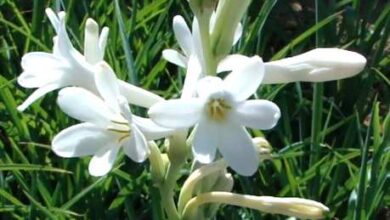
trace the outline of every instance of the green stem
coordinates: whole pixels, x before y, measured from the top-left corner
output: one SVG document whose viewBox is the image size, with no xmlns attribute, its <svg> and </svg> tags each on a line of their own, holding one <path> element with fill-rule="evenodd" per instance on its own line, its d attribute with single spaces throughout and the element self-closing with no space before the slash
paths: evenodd
<svg viewBox="0 0 390 220">
<path fill-rule="evenodd" d="M 216 65 L 215 58 L 213 55 L 211 47 L 211 42 L 209 28 L 210 30 L 210 16 L 206 15 L 204 15 L 198 17 L 199 27 L 202 46 L 203 52 L 203 59 L 205 67 L 206 73 L 208 75 L 216 75 Z"/>
<path fill-rule="evenodd" d="M 170 164 L 167 173 L 165 180 L 161 188 L 160 189 L 162 205 L 164 208 L 166 213 L 169 220 L 179 220 L 180 218 L 179 214 L 176 207 L 174 199 L 174 189 L 178 175 L 181 166 L 178 166 L 174 164 Z"/>
<path fill-rule="evenodd" d="M 312 145 L 311 146 L 311 152 L 312 156 L 310 162 L 311 167 L 318 160 L 319 154 L 319 147 L 321 140 L 321 134 L 320 136 L 322 125 L 321 127 L 322 122 L 323 98 L 323 84 L 321 83 L 317 83 L 314 87 L 313 102 L 312 109 L 313 113 L 312 118 L 311 141 Z"/>
<path fill-rule="evenodd" d="M 313 114 L 312 118 L 311 135 L 311 147 L 310 152 L 311 152 L 309 161 L 310 167 L 313 167 L 315 163 L 319 160 L 320 154 L 321 131 L 322 127 L 322 122 L 323 100 L 323 94 L 324 88 L 323 83 L 318 83 L 314 85 L 313 104 L 312 108 Z M 316 178 L 314 178 L 311 187 L 311 196 L 314 198 L 318 198 L 318 192 L 320 179 L 319 178 L 318 169 L 316 172 Z M 315 0 L 316 13 L 315 15 L 316 23 L 318 23 L 319 17 L 319 9 L 318 0 Z M 320 42 L 320 36 L 318 30 L 316 32 L 316 47 L 318 47 Z"/>
<path fill-rule="evenodd" d="M 180 215 L 176 206 L 174 199 L 174 191 L 176 184 L 177 179 L 180 177 L 180 171 L 183 165 L 186 161 L 187 156 L 188 152 L 186 141 L 187 131 L 179 131 L 172 135 L 169 140 L 168 155 L 170 162 L 163 182 L 160 187 L 161 201 L 161 205 L 164 209 L 169 220 L 177 220 L 181 219 Z"/>
</svg>

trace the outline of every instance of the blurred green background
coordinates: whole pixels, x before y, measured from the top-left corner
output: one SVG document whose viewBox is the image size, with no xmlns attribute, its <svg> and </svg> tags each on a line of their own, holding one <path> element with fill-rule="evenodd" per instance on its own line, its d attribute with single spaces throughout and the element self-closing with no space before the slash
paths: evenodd
<svg viewBox="0 0 390 220">
<path fill-rule="evenodd" d="M 338 47 L 358 52 L 364 55 L 368 61 L 365 70 L 353 78 L 320 84 L 300 83 L 261 86 L 256 96 L 274 101 L 282 109 L 282 116 L 277 127 L 264 133 L 272 146 L 274 159 L 261 164 L 259 172 L 249 178 L 235 175 L 235 192 L 259 195 L 308 198 L 322 202 L 330 208 L 329 219 L 390 219 L 390 151 L 390 121 L 389 117 L 390 91 L 390 39 L 390 3 L 385 0 L 332 0 L 320 1 L 254 0 L 243 20 L 244 30 L 243 37 L 233 51 L 248 55 L 258 54 L 266 61 L 279 59 L 301 53 L 317 47 Z M 64 115 L 55 104 L 56 92 L 46 96 L 23 113 L 17 112 L 16 107 L 33 91 L 24 89 L 17 85 L 16 79 L 21 72 L 20 61 L 23 54 L 33 51 L 51 51 L 54 31 L 44 13 L 46 7 L 66 11 L 68 31 L 76 48 L 82 51 L 84 25 L 88 17 L 94 18 L 100 26 L 108 26 L 110 31 L 105 60 L 114 68 L 118 77 L 150 90 L 166 98 L 177 97 L 181 89 L 184 75 L 183 71 L 161 59 L 162 49 L 178 47 L 172 31 L 172 17 L 180 13 L 190 23 L 193 17 L 186 0 L 105 1 L 45 0 L 24 1 L 0 0 L 0 217 L 6 219 L 161 219 L 162 213 L 159 204 L 159 194 L 151 181 L 148 164 L 136 164 L 122 154 L 117 160 L 114 170 L 106 177 L 96 178 L 90 176 L 87 169 L 89 158 L 64 159 L 57 156 L 50 150 L 51 138 L 61 130 L 77 122 Z M 218 219 L 286 219 L 287 217 L 267 214 L 226 205 L 218 213 Z M 135 109 L 139 114 L 144 115 L 145 109 Z M 178 190 L 185 179 L 186 175 L 178 183 Z M 260 131 L 254 131 L 254 135 L 261 135 Z"/>
</svg>

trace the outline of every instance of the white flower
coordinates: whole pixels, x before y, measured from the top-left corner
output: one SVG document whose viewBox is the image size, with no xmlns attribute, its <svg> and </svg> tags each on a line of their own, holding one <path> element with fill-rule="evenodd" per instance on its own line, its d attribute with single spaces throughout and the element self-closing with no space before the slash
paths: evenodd
<svg viewBox="0 0 390 220">
<path fill-rule="evenodd" d="M 268 84 L 285 83 L 301 81 L 304 82 L 320 82 L 343 79 L 354 76 L 363 70 L 367 59 L 358 53 L 336 48 L 317 48 L 305 53 L 295 56 L 275 61 L 267 62 L 265 64 L 265 72 L 262 84 Z M 249 60 L 249 58 L 245 56 L 236 54 L 228 56 L 219 63 L 218 70 L 220 72 L 231 70 L 237 65 L 241 65 Z"/>
<path fill-rule="evenodd" d="M 195 57 L 204 70 L 203 52 L 198 22 L 196 18 L 194 18 L 192 26 L 192 34 L 183 17 L 176 15 L 173 20 L 173 28 L 175 36 L 181 49 L 181 52 L 171 49 L 167 49 L 163 51 L 163 58 L 172 63 L 184 68 L 187 68 L 189 61 L 191 57 Z M 240 38 L 242 34 L 242 26 L 243 25 L 239 24 L 235 32 L 233 46 L 237 43 Z M 215 12 L 211 15 L 210 24 L 210 35 L 213 33 L 215 25 L 216 20 L 216 16 Z"/>
<path fill-rule="evenodd" d="M 62 131 L 53 139 L 52 144 L 53 151 L 58 155 L 64 157 L 80 157 L 90 155 L 94 155 L 89 164 L 89 171 L 92 176 L 101 176 L 106 174 L 111 170 L 116 158 L 117 153 L 122 145 L 126 155 L 136 162 L 143 162 L 147 157 L 149 152 L 146 140 L 157 139 L 169 135 L 171 130 L 159 127 L 149 119 L 138 117 L 131 114 L 128 104 L 120 94 L 117 79 L 109 66 L 104 63 L 100 63 L 97 67 L 97 72 L 95 78 L 97 88 L 102 98 L 99 97 L 87 90 L 77 87 L 70 87 L 60 90 L 58 98 L 58 103 L 62 110 L 70 116 L 84 122 L 70 127 Z"/>
<path fill-rule="evenodd" d="M 19 112 L 25 110 L 28 106 L 41 97 L 50 92 L 57 89 L 69 86 L 79 86 L 87 89 L 94 93 L 98 93 L 94 81 L 94 64 L 102 61 L 107 40 L 108 28 L 103 28 L 102 32 L 99 36 L 99 29 L 96 23 L 92 19 L 88 19 L 86 23 L 85 36 L 85 47 L 84 56 L 77 51 L 72 45 L 66 30 L 65 23 L 65 12 L 59 12 L 57 16 L 51 9 L 47 9 L 46 13 L 54 28 L 57 34 L 54 40 L 53 53 L 39 52 L 30 52 L 23 56 L 21 64 L 24 72 L 18 78 L 19 85 L 26 88 L 38 88 L 18 108 Z M 158 101 L 162 101 L 162 98 L 145 90 L 119 80 L 119 85 L 121 92 L 130 103 L 145 107 L 149 107 Z"/>
<path fill-rule="evenodd" d="M 217 77 L 206 77 L 200 80 L 198 84 L 198 98 L 192 98 L 175 100 L 163 101 L 156 104 L 151 107 L 148 112 L 151 119 L 162 126 L 173 128 L 186 128 L 197 125 L 193 141 L 193 152 L 197 160 L 202 163 L 209 163 L 213 161 L 216 153 L 217 148 L 227 162 L 234 170 L 243 175 L 251 175 L 257 170 L 259 159 L 257 152 L 250 136 L 243 126 L 259 129 L 269 129 L 275 126 L 280 116 L 280 110 L 274 103 L 264 100 L 246 100 L 256 91 L 262 80 L 264 71 L 264 66 L 261 58 L 256 56 L 250 59 L 246 66 L 238 67 L 223 80 Z"/>
</svg>

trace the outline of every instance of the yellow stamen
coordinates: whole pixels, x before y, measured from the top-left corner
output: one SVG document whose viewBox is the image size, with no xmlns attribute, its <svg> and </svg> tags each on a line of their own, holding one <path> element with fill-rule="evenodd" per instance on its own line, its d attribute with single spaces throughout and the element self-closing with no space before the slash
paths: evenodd
<svg viewBox="0 0 390 220">
<path fill-rule="evenodd" d="M 130 133 L 131 130 L 130 129 L 122 130 L 117 129 L 113 128 L 107 128 L 107 130 L 118 133 Z"/>
<path fill-rule="evenodd" d="M 127 135 L 125 135 L 118 139 L 118 143 L 120 143 L 125 139 L 129 137 L 130 137 L 131 133 L 130 135 L 130 131 Z"/>
<path fill-rule="evenodd" d="M 210 119 L 217 121 L 223 121 L 226 117 L 227 112 L 231 109 L 231 106 L 227 104 L 225 100 L 223 99 L 212 99 L 208 104 L 207 109 L 208 117 L 209 115 Z"/>
<path fill-rule="evenodd" d="M 123 121 L 118 121 L 112 120 L 110 121 L 116 124 L 124 125 L 128 125 L 128 122 L 126 121 L 127 122 Z"/>
<path fill-rule="evenodd" d="M 112 120 L 113 123 L 117 125 L 115 126 L 111 126 L 107 127 L 107 130 L 119 134 L 120 136 L 117 141 L 119 143 L 120 143 L 125 139 L 131 136 L 131 129 L 129 126 L 128 122 L 116 121 Z"/>
</svg>

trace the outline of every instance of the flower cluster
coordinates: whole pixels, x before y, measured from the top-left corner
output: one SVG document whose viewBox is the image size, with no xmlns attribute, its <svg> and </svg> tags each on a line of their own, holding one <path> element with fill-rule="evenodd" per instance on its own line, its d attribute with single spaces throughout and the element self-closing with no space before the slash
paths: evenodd
<svg viewBox="0 0 390 220">
<path fill-rule="evenodd" d="M 163 51 L 163 58 L 172 63 L 187 70 L 180 98 L 165 100 L 157 95 L 118 79 L 113 70 L 103 59 L 108 35 L 108 28 L 104 27 L 99 34 L 98 24 L 93 19 L 88 19 L 85 26 L 84 53 L 82 54 L 73 47 L 66 30 L 64 12 L 55 13 L 47 8 L 46 13 L 56 32 L 52 53 L 32 52 L 25 55 L 22 59 L 23 72 L 18 79 L 19 85 L 26 88 L 38 88 L 17 108 L 22 111 L 39 98 L 52 91 L 60 89 L 57 101 L 58 105 L 67 115 L 82 122 L 65 129 L 55 136 L 52 142 L 52 150 L 61 157 L 79 157 L 93 155 L 89 165 L 89 173 L 94 176 L 104 176 L 111 170 L 120 149 L 135 162 L 142 162 L 149 158 L 152 167 L 164 181 L 160 181 L 162 198 L 170 196 L 173 188 L 171 178 L 176 177 L 181 164 L 174 163 L 175 157 L 180 157 L 178 161 L 185 162 L 188 155 L 177 153 L 186 151 L 177 149 L 190 147 L 194 160 L 199 169 L 193 172 L 184 185 L 179 200 L 178 211 L 171 207 L 165 209 L 168 217 L 173 219 L 183 215 L 193 219 L 200 215 L 193 208 L 200 204 L 194 195 L 195 184 L 204 201 L 237 205 L 237 199 L 243 202 L 243 206 L 276 213 L 320 219 L 327 208 L 321 204 L 301 199 L 290 198 L 286 200 L 271 198 L 245 197 L 235 194 L 212 193 L 212 191 L 232 191 L 233 178 L 226 170 L 227 165 L 240 175 L 251 176 L 256 172 L 260 161 L 265 158 L 260 152 L 265 152 L 259 144 L 259 137 L 253 139 L 248 129 L 273 129 L 281 116 L 281 112 L 276 104 L 268 100 L 252 99 L 261 83 L 266 84 L 284 83 L 300 81 L 314 82 L 334 80 L 350 77 L 358 73 L 364 68 L 366 61 L 364 57 L 354 52 L 333 48 L 315 49 L 304 54 L 276 61 L 265 62 L 258 56 L 248 57 L 241 54 L 229 54 L 230 50 L 240 39 L 243 34 L 240 19 L 251 1 L 225 0 L 218 1 L 190 0 L 190 5 L 195 15 L 190 30 L 183 17 L 177 15 L 173 20 L 173 30 L 181 50 L 168 49 Z M 167 138 L 168 142 L 168 162 L 164 161 L 164 156 L 153 140 Z M 132 114 L 130 105 L 136 105 L 148 109 L 148 119 Z M 300 212 L 296 209 L 311 209 L 314 214 Z M 228 72 L 225 78 L 219 75 L 223 72 Z M 203 213 L 203 217 L 213 215 Z M 264 138 L 261 143 L 267 143 Z"/>
<path fill-rule="evenodd" d="M 52 144 L 53 151 L 58 155 L 64 157 L 78 157 L 90 155 L 94 155 L 89 165 L 89 171 L 91 175 L 100 176 L 107 174 L 111 169 L 115 161 L 118 151 L 122 145 L 126 155 L 136 162 L 143 162 L 148 156 L 147 140 L 159 139 L 168 135 L 173 131 L 169 129 L 160 127 L 149 119 L 131 115 L 129 103 L 147 107 L 161 100 L 159 96 L 117 79 L 112 69 L 103 59 L 108 33 L 108 27 L 103 28 L 100 34 L 98 25 L 91 19 L 87 20 L 85 30 L 85 50 L 83 55 L 73 47 L 66 31 L 64 12 L 60 12 L 56 15 L 51 9 L 47 9 L 46 13 L 57 34 L 54 39 L 53 53 L 33 52 L 24 55 L 22 59 L 22 67 L 24 71 L 18 78 L 18 83 L 25 88 L 38 88 L 18 109 L 22 111 L 33 102 L 47 93 L 57 89 L 63 88 L 59 93 L 57 102 L 61 109 L 71 117 L 84 122 L 70 127 L 62 131 L 54 137 Z"/>
</svg>

